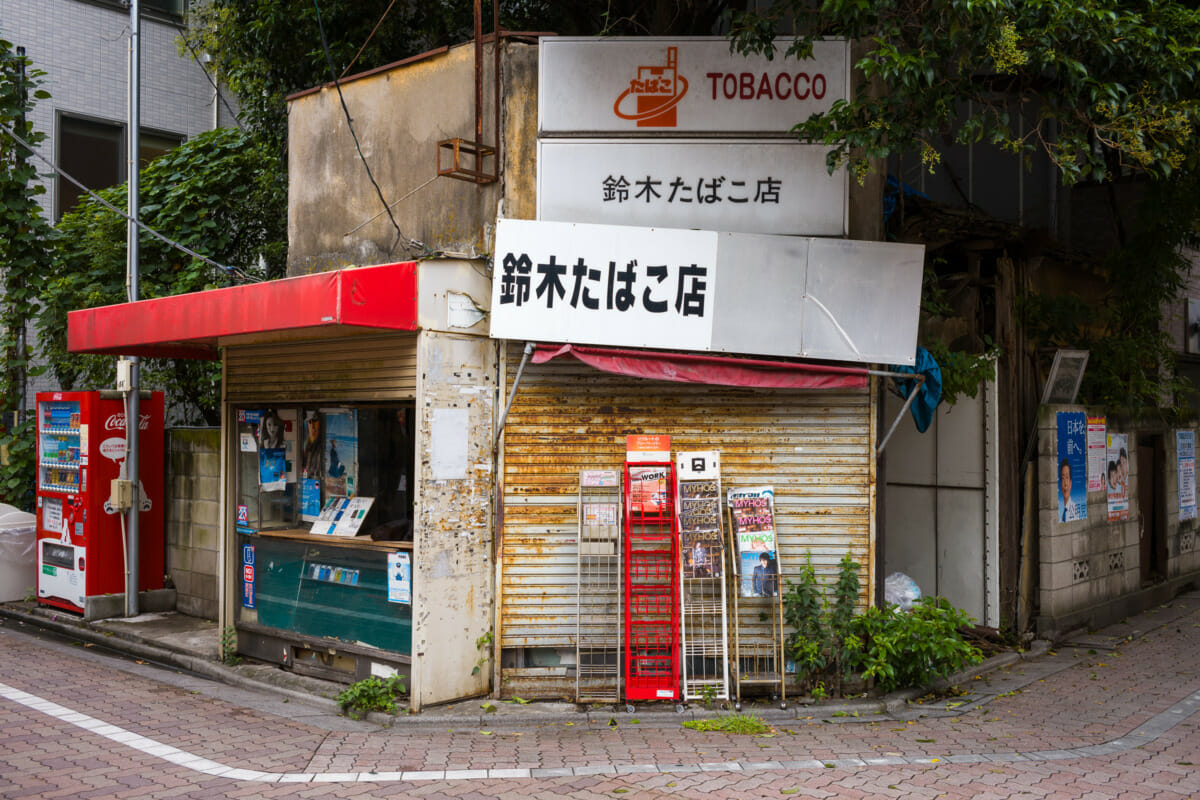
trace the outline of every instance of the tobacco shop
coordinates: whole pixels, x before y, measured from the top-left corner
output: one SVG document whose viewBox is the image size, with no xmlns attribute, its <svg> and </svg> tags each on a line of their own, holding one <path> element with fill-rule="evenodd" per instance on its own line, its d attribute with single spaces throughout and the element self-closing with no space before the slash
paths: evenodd
<svg viewBox="0 0 1200 800">
<path fill-rule="evenodd" d="M 223 373 L 222 626 L 236 627 L 239 652 L 307 674 L 344 680 L 404 674 L 414 707 L 487 692 L 489 677 L 472 671 L 479 657 L 476 642 L 491 626 L 492 449 L 498 349 L 486 334 L 487 280 L 468 263 L 446 260 L 350 268 L 275 281 L 73 312 L 69 321 L 70 347 L 77 352 L 219 359 Z"/>
</svg>

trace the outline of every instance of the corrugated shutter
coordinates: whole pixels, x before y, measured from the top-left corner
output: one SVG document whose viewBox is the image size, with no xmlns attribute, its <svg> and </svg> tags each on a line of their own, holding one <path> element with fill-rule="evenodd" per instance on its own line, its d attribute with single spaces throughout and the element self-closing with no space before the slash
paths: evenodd
<svg viewBox="0 0 1200 800">
<path fill-rule="evenodd" d="M 862 565 L 860 603 L 866 604 L 871 590 L 874 495 L 873 415 L 870 390 L 761 390 L 648 381 L 604 374 L 573 361 L 527 366 L 505 426 L 503 473 L 503 526 L 501 544 L 501 647 L 573 647 L 576 622 L 576 482 L 580 468 L 618 468 L 624 461 L 627 433 L 670 434 L 673 451 L 721 450 L 723 488 L 772 485 L 775 489 L 781 570 L 785 578 L 796 574 L 808 550 L 823 582 L 833 581 L 840 558 L 848 552 Z M 761 626 L 758 608 L 743 607 L 743 644 Z M 508 350 L 508 391 L 521 351 Z"/>
<path fill-rule="evenodd" d="M 304 402 L 385 400 L 415 397 L 417 380 L 416 333 L 408 333 L 279 343 L 230 346 L 226 349 L 225 390 L 227 401 L 235 403 L 267 400 Z"/>
</svg>

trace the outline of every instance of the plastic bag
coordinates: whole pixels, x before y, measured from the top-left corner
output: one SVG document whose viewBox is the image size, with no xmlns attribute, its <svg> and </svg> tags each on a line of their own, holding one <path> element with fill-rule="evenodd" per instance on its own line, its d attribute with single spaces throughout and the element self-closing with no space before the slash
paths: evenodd
<svg viewBox="0 0 1200 800">
<path fill-rule="evenodd" d="M 889 575 L 885 578 L 884 597 L 886 603 L 896 605 L 905 610 L 911 609 L 921 598 L 921 590 L 912 578 L 902 573 L 897 572 Z"/>
</svg>

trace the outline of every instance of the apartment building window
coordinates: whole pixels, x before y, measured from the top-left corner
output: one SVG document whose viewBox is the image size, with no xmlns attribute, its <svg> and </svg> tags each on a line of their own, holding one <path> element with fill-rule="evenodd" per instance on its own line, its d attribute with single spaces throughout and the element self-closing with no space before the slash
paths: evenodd
<svg viewBox="0 0 1200 800">
<path fill-rule="evenodd" d="M 60 114 L 58 119 L 57 146 L 57 162 L 63 170 L 93 191 L 119 184 L 126 179 L 126 158 L 125 125 L 65 114 Z M 185 137 L 181 135 L 142 129 L 139 140 L 139 163 L 143 167 L 153 159 L 182 143 Z M 79 203 L 84 192 L 70 181 L 59 175 L 56 186 L 56 220 Z"/>
</svg>

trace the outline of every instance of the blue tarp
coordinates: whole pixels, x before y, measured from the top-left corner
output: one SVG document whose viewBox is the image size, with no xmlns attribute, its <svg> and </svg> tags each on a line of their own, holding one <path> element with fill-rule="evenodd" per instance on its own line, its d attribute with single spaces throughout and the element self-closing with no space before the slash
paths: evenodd
<svg viewBox="0 0 1200 800">
<path fill-rule="evenodd" d="M 932 355 L 924 347 L 917 347 L 915 366 L 894 366 L 890 368 L 895 372 L 919 374 L 925 377 L 920 393 L 911 405 L 910 409 L 918 431 L 924 433 L 932 423 L 933 417 L 942 397 L 942 384 L 940 367 Z M 907 399 L 917 384 L 916 380 L 897 379 L 896 382 L 902 397 Z"/>
</svg>

